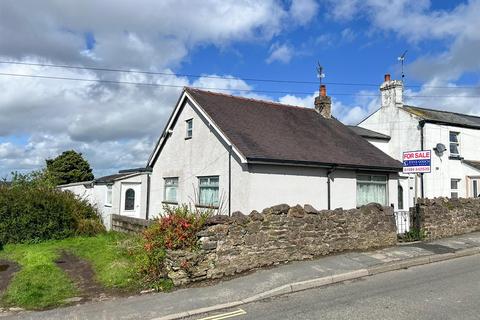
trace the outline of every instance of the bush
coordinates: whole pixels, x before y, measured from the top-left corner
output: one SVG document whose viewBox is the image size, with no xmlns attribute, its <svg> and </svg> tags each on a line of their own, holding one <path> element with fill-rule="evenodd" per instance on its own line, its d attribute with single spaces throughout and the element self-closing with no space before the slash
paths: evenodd
<svg viewBox="0 0 480 320">
<path fill-rule="evenodd" d="M 137 255 L 139 270 L 144 282 L 148 285 L 157 289 L 165 289 L 171 286 L 171 282 L 167 278 L 164 262 L 166 257 L 166 250 L 178 250 L 182 249 L 189 250 L 195 250 L 197 247 L 197 233 L 204 225 L 207 218 L 211 215 L 211 211 L 192 210 L 189 206 L 184 205 L 173 208 L 168 206 L 163 207 L 166 215 L 159 218 L 148 228 L 143 233 L 141 245 L 141 253 Z"/>
<path fill-rule="evenodd" d="M 10 187 L 0 186 L 0 243 L 10 243 L 37 242 L 52 239 L 63 239 L 87 231 L 88 235 L 100 231 L 98 225 L 94 226 L 93 220 L 101 223 L 97 210 L 85 200 L 80 199 L 70 192 L 63 192 L 36 178 L 30 180 L 24 176 L 14 181 Z"/>
</svg>

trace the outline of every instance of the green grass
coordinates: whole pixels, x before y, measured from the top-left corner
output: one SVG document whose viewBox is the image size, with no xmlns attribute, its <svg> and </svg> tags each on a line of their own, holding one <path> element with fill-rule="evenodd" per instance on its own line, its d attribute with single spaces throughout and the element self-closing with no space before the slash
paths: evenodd
<svg viewBox="0 0 480 320">
<path fill-rule="evenodd" d="M 16 261 L 21 266 L 21 270 L 16 274 L 1 300 L 1 304 L 5 306 L 17 306 L 28 309 L 43 309 L 62 305 L 64 300 L 79 293 L 70 279 L 55 263 L 61 251 L 66 250 L 90 262 L 96 274 L 97 280 L 107 288 L 129 291 L 138 288 L 138 282 L 135 278 L 134 258 L 128 254 L 123 244 L 134 241 L 132 236 L 116 233 L 108 233 L 93 237 L 79 237 L 62 240 L 49 241 L 37 244 L 28 244 L 6 245 L 4 251 L 0 252 L 0 258 Z"/>
</svg>

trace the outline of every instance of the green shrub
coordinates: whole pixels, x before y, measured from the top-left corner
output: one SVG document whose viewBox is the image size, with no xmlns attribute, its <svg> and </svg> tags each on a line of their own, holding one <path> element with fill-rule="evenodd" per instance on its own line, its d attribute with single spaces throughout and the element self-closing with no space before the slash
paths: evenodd
<svg viewBox="0 0 480 320">
<path fill-rule="evenodd" d="M 0 242 L 7 243 L 37 242 L 45 240 L 66 238 L 87 230 L 89 234 L 98 230 L 98 225 L 93 229 L 93 222 L 86 222 L 85 219 L 100 221 L 97 210 L 86 201 L 80 199 L 71 192 L 63 192 L 36 178 L 29 180 L 23 176 L 15 181 L 10 187 L 0 186 Z"/>
<path fill-rule="evenodd" d="M 155 220 L 153 224 L 143 232 L 141 244 L 141 252 L 137 255 L 137 262 L 142 279 L 147 285 L 158 290 L 165 290 L 172 286 L 171 282 L 167 277 L 164 263 L 166 256 L 166 250 L 178 250 L 182 249 L 189 250 L 194 250 L 197 246 L 197 233 L 204 225 L 207 218 L 211 215 L 211 211 L 192 210 L 189 206 L 184 205 L 173 208 L 168 206 L 164 206 L 165 215 Z"/>
<path fill-rule="evenodd" d="M 426 234 L 424 230 L 422 229 L 415 228 L 411 228 L 411 230 L 405 233 L 401 239 L 402 240 L 405 242 L 421 241 L 425 239 L 426 238 Z"/>
<path fill-rule="evenodd" d="M 89 218 L 85 219 L 80 219 L 76 230 L 76 235 L 81 236 L 92 236 L 100 234 L 106 232 L 106 230 L 104 226 L 100 220 L 98 219 Z"/>
</svg>

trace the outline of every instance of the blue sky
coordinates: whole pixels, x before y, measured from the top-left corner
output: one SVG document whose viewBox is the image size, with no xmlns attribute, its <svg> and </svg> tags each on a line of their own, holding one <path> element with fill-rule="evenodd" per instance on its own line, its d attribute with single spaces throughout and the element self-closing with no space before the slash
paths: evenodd
<svg viewBox="0 0 480 320">
<path fill-rule="evenodd" d="M 400 79 L 400 65 L 396 58 L 406 50 L 406 103 L 478 115 L 480 62 L 477 57 L 480 50 L 480 1 L 376 0 L 275 0 L 254 1 L 186 0 L 99 1 L 87 0 L 80 3 L 29 0 L 21 1 L 6 0 L 0 3 L 0 60 L 151 71 L 204 75 L 200 78 L 177 76 L 155 76 L 8 64 L 0 64 L 0 73 L 114 80 L 228 89 L 229 93 L 274 100 L 311 107 L 318 84 L 273 83 L 249 81 L 248 78 L 310 81 L 317 81 L 315 68 L 318 61 L 325 67 L 326 83 L 361 83 L 370 85 L 327 85 L 328 92 L 332 96 L 334 115 L 346 123 L 355 123 L 378 108 L 378 88 L 386 72 L 391 73 L 393 78 Z M 42 168 L 45 159 L 53 157 L 65 150 L 74 149 L 83 153 L 92 165 L 97 175 L 112 173 L 119 169 L 144 165 L 179 94 L 179 89 L 163 87 L 154 88 L 7 76 L 0 76 L 0 168 L 0 178 L 13 170 L 26 171 Z M 222 76 L 230 79 L 213 79 L 208 76 Z M 279 91 L 283 93 L 258 92 L 254 90 Z"/>
</svg>

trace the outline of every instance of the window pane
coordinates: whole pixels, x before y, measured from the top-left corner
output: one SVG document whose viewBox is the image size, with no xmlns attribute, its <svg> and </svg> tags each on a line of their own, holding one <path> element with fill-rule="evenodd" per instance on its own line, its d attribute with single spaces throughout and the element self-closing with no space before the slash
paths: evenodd
<svg viewBox="0 0 480 320">
<path fill-rule="evenodd" d="M 173 177 L 175 178 L 165 178 L 164 195 L 164 201 L 175 202 L 177 202 L 177 197 L 178 181 L 178 177 Z"/>
<path fill-rule="evenodd" d="M 199 200 L 200 204 L 205 205 L 210 205 L 217 206 L 219 203 L 219 176 L 213 177 L 199 177 Z"/>
<path fill-rule="evenodd" d="M 458 133 L 456 132 L 450 132 L 450 142 L 458 142 Z"/>
<path fill-rule="evenodd" d="M 372 181 L 382 181 L 386 182 L 387 178 L 386 180 L 386 176 L 372 176 Z"/>
<path fill-rule="evenodd" d="M 455 143 L 451 143 L 450 146 L 450 153 L 453 154 L 459 154 L 458 147 L 459 146 Z"/>
<path fill-rule="evenodd" d="M 359 175 L 357 178 L 357 180 L 364 181 L 370 181 L 371 177 L 372 176 L 364 175 Z"/>
<path fill-rule="evenodd" d="M 403 187 L 399 185 L 398 186 L 398 208 L 399 210 L 403 210 L 404 209 L 403 200 Z"/>
<path fill-rule="evenodd" d="M 387 201 L 387 188 L 386 184 L 377 184 L 363 183 L 357 183 L 357 206 L 365 205 L 372 202 L 381 204 L 382 205 L 386 205 Z"/>
<path fill-rule="evenodd" d="M 193 128 L 193 119 L 191 119 L 186 121 L 186 137 L 190 138 L 191 136 L 192 138 Z"/>
<path fill-rule="evenodd" d="M 479 196 L 478 189 L 478 184 L 477 180 L 473 180 L 473 195 L 475 198 Z"/>
<path fill-rule="evenodd" d="M 452 192 L 451 195 L 452 200 L 453 199 L 457 199 L 458 197 L 458 193 L 456 192 Z"/>
<path fill-rule="evenodd" d="M 125 194 L 125 210 L 134 210 L 135 198 L 135 191 L 132 189 L 127 189 L 127 190 Z"/>
<path fill-rule="evenodd" d="M 455 179 L 451 179 L 451 189 L 454 190 L 458 189 L 458 184 L 459 180 Z"/>
<path fill-rule="evenodd" d="M 111 204 L 112 202 L 112 186 L 107 186 L 106 200 L 106 204 Z"/>
</svg>

